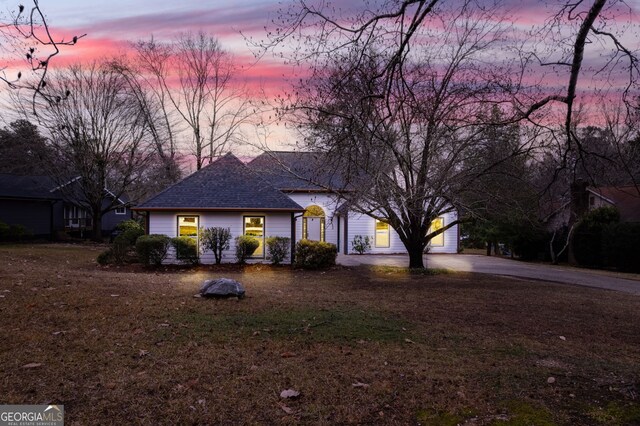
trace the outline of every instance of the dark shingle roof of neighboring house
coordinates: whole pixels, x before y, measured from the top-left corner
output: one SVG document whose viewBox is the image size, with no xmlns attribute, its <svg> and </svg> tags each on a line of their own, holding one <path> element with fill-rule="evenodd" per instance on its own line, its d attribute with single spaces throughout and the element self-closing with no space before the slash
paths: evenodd
<svg viewBox="0 0 640 426">
<path fill-rule="evenodd" d="M 269 183 L 256 175 L 234 155 L 228 154 L 191 175 L 138 206 L 135 210 L 217 210 L 262 210 L 303 211 L 304 209 Z"/>
<path fill-rule="evenodd" d="M 33 199 L 52 200 L 56 200 L 61 199 L 60 195 L 50 192 L 55 186 L 54 182 L 50 177 L 44 176 L 24 176 L 8 174 L 0 174 L 0 198 L 7 198 Z"/>
<path fill-rule="evenodd" d="M 629 185 L 631 186 L 609 187 L 589 187 L 588 191 L 595 195 L 600 197 L 617 208 L 620 214 L 620 218 L 621 222 L 640 222 L 640 190 L 637 186 Z"/>
<path fill-rule="evenodd" d="M 327 167 L 323 166 L 321 156 L 312 152 L 284 151 L 264 152 L 246 165 L 262 177 L 270 182 L 277 188 L 284 191 L 325 191 L 329 189 L 338 190 L 344 189 L 343 180 L 336 173 L 332 173 Z"/>
</svg>

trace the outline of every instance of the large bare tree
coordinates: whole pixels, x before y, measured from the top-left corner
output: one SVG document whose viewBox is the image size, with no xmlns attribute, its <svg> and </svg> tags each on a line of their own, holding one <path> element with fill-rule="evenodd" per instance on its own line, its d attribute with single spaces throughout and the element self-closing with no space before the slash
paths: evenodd
<svg viewBox="0 0 640 426">
<path fill-rule="evenodd" d="M 146 183 L 139 186 L 147 196 L 151 195 L 180 180 L 182 174 L 180 163 L 182 158 L 179 147 L 179 134 L 175 112 L 162 85 L 162 78 L 168 78 L 168 65 L 167 60 L 169 53 L 164 49 L 156 48 L 152 39 L 148 44 L 139 44 L 135 62 L 122 58 L 118 58 L 111 63 L 111 67 L 123 77 L 127 83 L 133 100 L 137 103 L 142 117 L 148 130 L 154 149 L 154 160 L 150 168 L 144 171 L 139 181 Z"/>
<path fill-rule="evenodd" d="M 179 117 L 179 122 L 189 130 L 191 142 L 190 149 L 195 158 L 197 170 L 229 150 L 230 144 L 243 140 L 242 129 L 244 125 L 248 124 L 253 115 L 253 110 L 250 106 L 250 99 L 244 87 L 237 78 L 238 70 L 231 54 L 224 50 L 216 38 L 203 32 L 182 34 L 171 43 L 167 44 L 152 40 L 140 42 L 136 45 L 138 61 L 143 72 L 153 81 L 154 97 L 161 107 L 164 114 L 164 125 L 170 126 L 168 106 L 172 107 L 170 113 Z"/>
<path fill-rule="evenodd" d="M 279 48 L 289 59 L 309 67 L 311 76 L 296 87 L 283 111 L 293 118 L 306 136 L 304 147 L 318 150 L 337 160 L 348 175 L 367 176 L 360 187 L 371 188 L 351 202 L 352 206 L 374 217 L 388 221 L 398 232 L 409 252 L 411 266 L 422 266 L 421 250 L 433 235 L 428 233 L 429 225 L 435 214 L 461 207 L 458 196 L 481 176 L 520 152 L 506 152 L 490 161 L 468 161 L 470 157 L 488 152 L 478 148 L 477 132 L 487 123 L 480 111 L 489 111 L 488 105 L 500 105 L 505 117 L 501 125 L 523 121 L 553 132 L 551 137 L 563 140 L 563 147 L 580 146 L 574 123 L 579 80 L 584 73 L 583 58 L 590 41 L 600 36 L 608 41 L 613 61 L 603 64 L 603 71 L 613 64 L 628 71 L 628 82 L 622 97 L 635 87 L 639 70 L 635 56 L 614 33 L 602 28 L 617 5 L 625 5 L 617 0 L 562 2 L 547 26 L 530 39 L 505 27 L 500 4 L 487 1 L 387 0 L 356 6 L 299 1 L 282 10 L 268 35 L 268 41 L 256 44 L 266 50 Z M 557 73 L 567 83 L 550 92 L 528 84 L 532 67 Z M 544 41 L 549 46 L 561 40 L 561 51 L 546 50 L 547 58 L 529 47 L 537 41 Z M 559 109 L 565 119 L 560 134 L 547 120 Z M 529 151 L 530 142 L 521 142 L 517 151 Z"/>
<path fill-rule="evenodd" d="M 312 75 L 299 86 L 281 110 L 284 119 L 295 120 L 304 136 L 303 147 L 321 154 L 324 171 L 330 169 L 340 174 L 346 184 L 341 193 L 352 209 L 389 223 L 396 231 L 408 251 L 412 268 L 423 267 L 423 254 L 431 238 L 460 223 L 460 219 L 447 223 L 443 228 L 430 230 L 432 222 L 438 217 L 450 212 L 466 211 L 464 194 L 472 188 L 479 177 L 491 172 L 498 164 L 528 151 L 532 144 L 519 141 L 508 149 L 491 149 L 494 142 L 484 137 L 486 127 L 504 125 L 491 117 L 491 110 L 503 103 L 507 110 L 514 88 L 509 84 L 511 65 L 507 60 L 498 66 L 485 58 L 500 47 L 511 30 L 510 25 L 500 20 L 498 10 L 477 8 L 470 2 L 461 7 L 435 10 L 432 19 L 437 20 L 437 30 L 421 32 L 430 44 L 403 64 L 401 74 L 389 82 L 384 96 L 376 94 L 377 84 L 375 77 L 383 73 L 393 53 L 387 50 L 371 48 L 364 52 L 352 47 L 346 53 L 334 52 L 324 65 L 312 68 Z M 494 153 L 490 162 L 484 161 L 488 150 Z"/>
<path fill-rule="evenodd" d="M 100 240 L 102 215 L 118 206 L 118 198 L 131 191 L 137 184 L 135 179 L 139 172 L 148 166 L 153 151 L 147 123 L 122 74 L 114 70 L 109 64 L 95 62 L 88 65 L 76 65 L 50 73 L 49 82 L 46 87 L 46 97 L 59 100 L 38 107 L 41 124 L 48 132 L 50 146 L 56 152 L 56 162 L 50 169 L 51 175 L 58 183 L 64 194 L 91 213 L 94 239 Z"/>
</svg>

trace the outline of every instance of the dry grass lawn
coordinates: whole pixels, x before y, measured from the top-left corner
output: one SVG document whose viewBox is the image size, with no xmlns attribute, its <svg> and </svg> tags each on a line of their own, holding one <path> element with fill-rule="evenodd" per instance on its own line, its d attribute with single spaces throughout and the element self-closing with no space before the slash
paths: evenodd
<svg viewBox="0 0 640 426">
<path fill-rule="evenodd" d="M 0 403 L 64 403 L 67 424 L 352 424 L 513 425 L 617 425 L 640 424 L 640 297 L 588 288 L 470 274 L 412 275 L 394 269 L 338 268 L 319 273 L 264 266 L 158 270 L 98 266 L 94 260 L 102 247 L 63 245 L 0 245 Z M 243 301 L 194 298 L 203 279 L 221 276 L 236 278 L 246 285 L 247 296 Z M 279 394 L 287 388 L 301 392 L 297 399 L 282 399 Z"/>
</svg>

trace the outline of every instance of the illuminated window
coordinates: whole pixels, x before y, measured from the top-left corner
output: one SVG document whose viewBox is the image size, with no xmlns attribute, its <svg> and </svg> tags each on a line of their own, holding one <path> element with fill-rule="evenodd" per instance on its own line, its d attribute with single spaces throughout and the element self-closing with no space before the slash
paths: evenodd
<svg viewBox="0 0 640 426">
<path fill-rule="evenodd" d="M 258 258 L 264 258 L 264 230 L 265 218 L 261 216 L 253 217 L 246 216 L 248 217 L 244 217 L 244 235 L 252 237 L 256 239 L 260 244 L 251 257 Z"/>
<path fill-rule="evenodd" d="M 325 241 L 325 214 L 323 209 L 316 205 L 311 205 L 305 209 L 305 211 L 303 215 L 302 230 L 303 239 L 309 239 L 317 241 Z"/>
<path fill-rule="evenodd" d="M 444 217 L 438 217 L 433 220 L 429 229 L 427 233 L 431 233 L 443 228 L 444 226 Z M 432 238 L 430 242 L 431 246 L 444 246 L 444 232 L 439 234 Z"/>
<path fill-rule="evenodd" d="M 178 236 L 182 237 L 183 236 L 189 237 L 195 239 L 197 242 L 198 238 L 198 224 L 199 220 L 198 216 L 178 216 Z"/>
<path fill-rule="evenodd" d="M 376 220 L 375 223 L 376 230 L 375 231 L 375 247 L 390 247 L 390 227 L 388 223 L 382 221 Z"/>
</svg>

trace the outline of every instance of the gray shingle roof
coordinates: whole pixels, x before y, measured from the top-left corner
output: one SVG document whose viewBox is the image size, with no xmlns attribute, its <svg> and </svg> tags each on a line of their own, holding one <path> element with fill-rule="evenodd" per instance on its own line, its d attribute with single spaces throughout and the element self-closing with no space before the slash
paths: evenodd
<svg viewBox="0 0 640 426">
<path fill-rule="evenodd" d="M 8 174 L 0 174 L 0 197 L 7 198 L 41 199 L 46 200 L 61 199 L 60 195 L 52 193 L 51 190 L 56 186 L 53 180 L 46 176 L 24 176 Z"/>
<path fill-rule="evenodd" d="M 318 154 L 311 152 L 285 151 L 275 151 L 262 154 L 246 165 L 270 182 L 277 188 L 281 190 L 306 191 L 318 191 L 331 189 L 338 190 L 344 189 L 344 184 L 340 176 L 327 170 L 327 167 L 322 167 L 322 160 Z"/>
<path fill-rule="evenodd" d="M 304 209 L 269 183 L 254 173 L 236 157 L 230 153 L 191 175 L 138 206 L 135 210 L 175 209 L 186 210 L 270 210 L 303 211 Z"/>
</svg>

